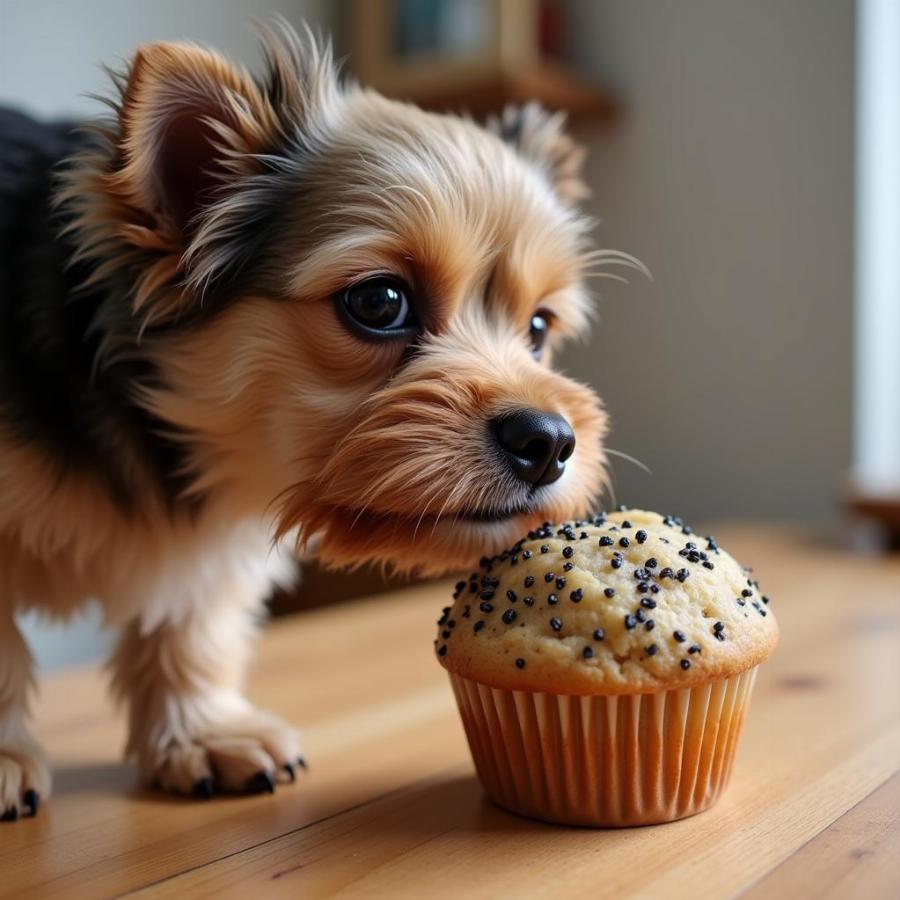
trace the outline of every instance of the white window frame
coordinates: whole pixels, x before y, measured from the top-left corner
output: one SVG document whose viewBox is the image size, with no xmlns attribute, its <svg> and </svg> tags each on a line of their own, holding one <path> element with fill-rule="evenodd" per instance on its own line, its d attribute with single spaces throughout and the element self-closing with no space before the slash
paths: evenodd
<svg viewBox="0 0 900 900">
<path fill-rule="evenodd" d="M 900 2 L 896 0 L 857 0 L 856 168 L 854 398 L 854 480 L 857 491 L 868 496 L 900 498 Z"/>
</svg>

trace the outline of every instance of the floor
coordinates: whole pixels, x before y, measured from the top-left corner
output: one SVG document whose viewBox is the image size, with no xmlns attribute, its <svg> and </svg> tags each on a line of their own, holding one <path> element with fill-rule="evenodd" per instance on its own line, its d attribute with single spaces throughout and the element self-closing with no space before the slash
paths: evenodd
<svg viewBox="0 0 900 900">
<path fill-rule="evenodd" d="M 761 670 L 730 786 L 715 808 L 692 819 L 661 826 L 605 831 L 556 827 L 511 816 L 482 798 L 448 684 L 430 649 L 434 620 L 449 594 L 446 585 L 420 587 L 284 619 L 268 628 L 260 643 L 249 690 L 255 699 L 304 726 L 310 769 L 294 786 L 280 786 L 275 796 L 188 801 L 138 789 L 132 769 L 120 762 L 124 726 L 112 711 L 100 672 L 80 668 L 46 677 L 37 709 L 38 730 L 55 764 L 55 795 L 35 818 L 0 826 L 0 897 L 216 896 L 418 898 L 692 897 L 900 897 L 900 559 L 870 559 L 818 545 L 805 535 L 766 528 L 722 527 L 716 537 L 743 562 L 753 563 L 782 627 L 782 644 Z"/>
</svg>

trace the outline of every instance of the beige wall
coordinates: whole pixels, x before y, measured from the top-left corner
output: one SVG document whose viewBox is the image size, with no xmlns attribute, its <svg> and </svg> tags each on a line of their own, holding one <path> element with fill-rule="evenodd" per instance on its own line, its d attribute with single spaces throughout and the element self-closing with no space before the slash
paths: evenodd
<svg viewBox="0 0 900 900">
<path fill-rule="evenodd" d="M 87 94 L 108 92 L 108 82 L 100 63 L 116 65 L 140 43 L 157 40 L 193 40 L 212 46 L 252 66 L 256 59 L 256 39 L 250 24 L 254 18 L 265 19 L 278 11 L 296 25 L 304 20 L 329 30 L 335 19 L 335 3 L 328 0 L 0 0 L 0 103 L 24 104 L 33 112 L 49 116 L 96 113 L 98 106 Z"/>
<path fill-rule="evenodd" d="M 639 458 L 653 470 L 653 478 L 620 459 L 613 462 L 619 497 L 630 504 L 644 504 L 694 517 L 729 516 L 823 517 L 832 512 L 836 480 L 850 459 L 853 86 L 854 6 L 851 0 L 575 0 L 573 38 L 580 65 L 619 90 L 625 105 L 623 123 L 608 136 L 585 132 L 591 148 L 589 172 L 602 243 L 634 253 L 654 271 L 654 284 L 635 277 L 630 287 L 600 282 L 599 320 L 592 343 L 567 355 L 569 370 L 599 386 L 614 420 L 609 445 Z"/>
</svg>

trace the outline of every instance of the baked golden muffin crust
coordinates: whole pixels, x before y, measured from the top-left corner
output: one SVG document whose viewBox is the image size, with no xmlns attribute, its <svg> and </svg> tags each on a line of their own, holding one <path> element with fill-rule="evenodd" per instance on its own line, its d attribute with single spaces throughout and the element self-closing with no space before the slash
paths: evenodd
<svg viewBox="0 0 900 900">
<path fill-rule="evenodd" d="M 450 673 L 501 689 L 560 694 L 637 694 L 691 687 L 736 675 L 761 663 L 777 645 L 778 627 L 766 597 L 753 577 L 710 537 L 697 537 L 680 519 L 636 509 L 626 509 L 581 521 L 541 527 L 498 556 L 482 560 L 479 570 L 457 584 L 453 603 L 440 618 L 435 646 L 440 662 Z"/>
</svg>

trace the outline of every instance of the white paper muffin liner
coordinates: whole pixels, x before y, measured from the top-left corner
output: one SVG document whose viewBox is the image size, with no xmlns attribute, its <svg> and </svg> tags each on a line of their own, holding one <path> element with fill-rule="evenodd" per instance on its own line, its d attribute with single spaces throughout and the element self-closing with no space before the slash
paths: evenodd
<svg viewBox="0 0 900 900">
<path fill-rule="evenodd" d="M 734 677 L 691 688 L 658 693 L 610 696 L 570 696 L 496 689 L 449 673 L 478 775 L 487 794 L 498 804 L 519 814 L 560 823 L 607 827 L 640 825 L 671 821 L 695 814 L 711 806 L 727 783 L 756 675 L 755 667 Z"/>
</svg>

